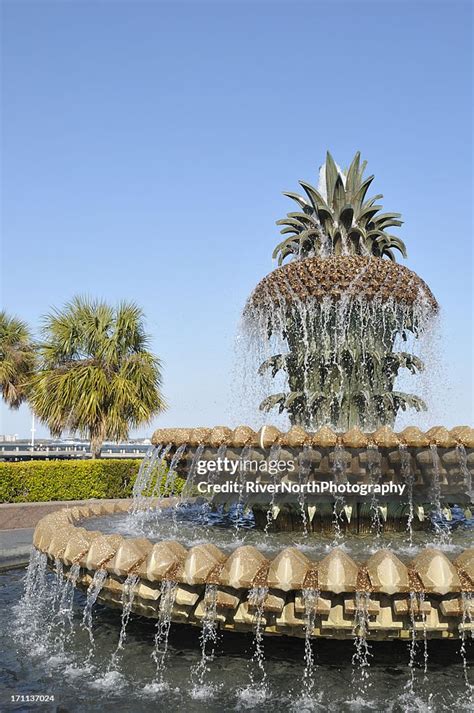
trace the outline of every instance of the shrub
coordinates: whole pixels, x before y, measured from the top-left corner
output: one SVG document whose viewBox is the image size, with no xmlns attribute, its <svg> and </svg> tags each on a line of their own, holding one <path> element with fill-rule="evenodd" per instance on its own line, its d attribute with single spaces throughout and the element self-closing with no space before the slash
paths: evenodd
<svg viewBox="0 0 474 713">
<path fill-rule="evenodd" d="M 46 461 L 0 462 L 0 502 L 8 503 L 23 502 L 39 502 L 59 500 L 80 500 L 94 498 L 126 498 L 131 496 L 133 487 L 141 461 L 137 459 L 124 460 L 112 459 L 67 461 L 61 460 Z M 183 480 L 177 480 L 175 492 L 180 492 L 183 484 Z"/>
</svg>

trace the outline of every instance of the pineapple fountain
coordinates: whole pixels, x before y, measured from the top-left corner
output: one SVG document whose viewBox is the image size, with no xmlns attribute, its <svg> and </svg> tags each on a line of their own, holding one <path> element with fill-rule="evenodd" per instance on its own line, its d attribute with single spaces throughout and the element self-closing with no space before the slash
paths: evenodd
<svg viewBox="0 0 474 713">
<path fill-rule="evenodd" d="M 155 654 L 158 678 L 162 683 L 171 622 L 201 627 L 202 661 L 198 674 L 202 683 L 208 672 L 218 630 L 254 633 L 254 665 L 264 673 L 263 635 L 304 637 L 306 692 L 310 692 L 314 665 L 312 639 L 352 639 L 355 643 L 354 664 L 366 680 L 369 641 L 401 639 L 408 641 L 412 668 L 418 639 L 460 639 L 464 662 L 466 642 L 473 632 L 474 551 L 470 545 L 474 432 L 470 427 L 393 430 L 399 410 L 426 408 L 420 397 L 396 390 L 399 371 L 419 372 L 424 364 L 415 353 L 416 340 L 426 332 L 439 307 L 429 288 L 415 273 L 395 262 L 395 250 L 406 256 L 404 243 L 387 230 L 401 225 L 400 214 L 381 212 L 380 195 L 366 198 L 374 176 L 364 178 L 365 165 L 357 153 L 347 171 L 341 171 L 328 152 L 318 189 L 302 181 L 303 195 L 287 193 L 299 208 L 278 222 L 283 238 L 273 253 L 280 266 L 261 281 L 250 296 L 243 315 L 247 336 L 263 360 L 258 373 L 281 384 L 277 393 L 266 394 L 259 408 L 287 414 L 291 427 L 284 432 L 269 424 L 256 432 L 248 426 L 157 430 L 153 437 L 154 448 L 143 463 L 135 483 L 133 502 L 68 508 L 44 518 L 36 527 L 26 598 L 31 603 L 44 590 L 48 567 L 55 570 L 58 585 L 71 603 L 76 587 L 87 593 L 84 620 L 92 633 L 92 608 L 96 601 L 122 610 L 121 647 L 131 612 L 156 621 Z M 237 483 L 236 490 L 211 488 L 204 497 L 199 485 L 203 466 L 210 484 Z M 218 473 L 210 465 L 217 462 L 238 465 Z M 248 463 L 257 464 L 254 473 L 245 470 Z M 242 487 L 253 481 L 253 491 Z"/>
</svg>

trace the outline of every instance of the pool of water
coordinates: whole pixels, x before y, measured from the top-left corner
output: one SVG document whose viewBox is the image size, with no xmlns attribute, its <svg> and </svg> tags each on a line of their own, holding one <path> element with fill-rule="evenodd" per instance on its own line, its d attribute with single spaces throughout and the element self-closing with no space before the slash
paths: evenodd
<svg viewBox="0 0 474 713">
<path fill-rule="evenodd" d="M 264 637 L 260 652 L 254 636 L 218 632 L 213 658 L 208 647 L 204 661 L 202 657 L 202 637 L 199 629 L 178 625 L 171 625 L 166 654 L 161 640 L 159 676 L 153 655 L 156 623 L 132 615 L 125 628 L 120 612 L 96 604 L 92 610 L 93 617 L 90 632 L 82 622 L 86 596 L 77 591 L 69 598 L 56 574 L 44 573 L 44 580 L 32 588 L 30 571 L 29 584 L 30 597 L 24 596 L 25 570 L 12 570 L 0 573 L 0 673 L 0 711 L 52 711 L 64 713 L 112 712 L 117 713 L 149 713 L 153 711 L 220 713 L 224 711 L 387 711 L 391 713 L 414 711 L 473 711 L 472 690 L 466 679 L 471 640 L 464 642 L 464 664 L 460 641 L 419 641 L 410 657 L 410 644 L 399 642 L 368 642 L 367 656 L 352 642 L 320 640 L 309 643 L 315 665 L 305 664 L 305 641 L 280 637 Z M 54 703 L 10 703 L 10 695 L 54 695 Z M 122 630 L 121 649 L 117 647 Z"/>
<path fill-rule="evenodd" d="M 211 512 L 206 505 L 186 505 L 174 509 L 170 508 L 133 513 L 123 513 L 87 519 L 81 525 L 91 530 L 99 530 L 105 533 L 118 533 L 130 537 L 147 537 L 152 541 L 175 539 L 188 548 L 211 541 L 227 554 L 240 545 L 254 545 L 268 557 L 274 556 L 286 546 L 294 546 L 302 550 L 307 556 L 316 560 L 322 558 L 335 546 L 340 546 L 354 559 L 363 561 L 382 548 L 389 548 L 403 560 L 408 560 L 414 557 L 427 545 L 443 550 L 449 557 L 454 557 L 464 549 L 472 545 L 472 530 L 459 527 L 451 532 L 447 530 L 436 532 L 434 527 L 427 531 L 401 532 L 373 532 L 365 534 L 346 533 L 336 527 L 332 533 L 327 535 L 299 532 L 263 532 L 255 528 L 251 513 L 237 518 L 234 512 Z"/>
</svg>

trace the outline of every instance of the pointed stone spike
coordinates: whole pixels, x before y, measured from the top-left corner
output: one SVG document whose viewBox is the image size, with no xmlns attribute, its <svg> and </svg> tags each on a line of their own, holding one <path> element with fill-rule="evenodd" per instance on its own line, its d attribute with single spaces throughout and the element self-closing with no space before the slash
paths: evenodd
<svg viewBox="0 0 474 713">
<path fill-rule="evenodd" d="M 194 606 L 199 599 L 200 595 L 199 590 L 185 585 L 182 585 L 177 588 L 175 601 L 177 605 L 182 606 Z"/>
<path fill-rule="evenodd" d="M 162 541 L 154 545 L 145 562 L 139 567 L 138 572 L 139 575 L 151 581 L 160 581 L 174 568 L 178 566 L 180 562 L 184 561 L 187 551 L 181 544 L 175 541 Z"/>
<path fill-rule="evenodd" d="M 173 443 L 174 433 L 175 429 L 169 429 L 156 429 L 153 434 L 151 440 L 153 445 Z"/>
<path fill-rule="evenodd" d="M 374 444 L 380 447 L 385 448 L 392 448 L 396 447 L 401 443 L 400 439 L 397 434 L 395 434 L 392 428 L 386 425 L 380 428 L 374 433 L 372 435 L 371 439 Z"/>
<path fill-rule="evenodd" d="M 336 593 L 356 591 L 358 572 L 359 569 L 356 563 L 340 548 L 334 548 L 318 565 L 318 579 L 320 590 Z"/>
<path fill-rule="evenodd" d="M 102 506 L 102 512 L 107 515 L 112 514 L 116 511 L 115 503 L 111 502 L 109 503 L 104 503 Z"/>
<path fill-rule="evenodd" d="M 219 563 L 227 558 L 215 545 L 209 543 L 207 544 L 197 545 L 189 550 L 184 562 L 183 571 L 183 581 L 190 585 L 198 585 L 205 584 L 210 573 Z"/>
<path fill-rule="evenodd" d="M 115 511 L 118 512 L 127 512 L 129 511 L 132 504 L 132 500 L 130 499 L 126 499 L 116 502 L 115 507 Z"/>
<path fill-rule="evenodd" d="M 46 520 L 46 518 L 42 518 L 36 526 L 33 536 L 33 544 L 38 550 L 46 552 L 50 542 L 51 538 L 53 535 L 54 529 Z"/>
<path fill-rule="evenodd" d="M 290 447 L 301 447 L 306 444 L 309 444 L 311 440 L 311 437 L 301 426 L 293 425 L 287 433 L 283 435 L 282 439 L 285 444 Z"/>
<path fill-rule="evenodd" d="M 351 519 L 353 507 L 352 505 L 345 505 L 343 508 L 343 510 L 346 516 L 348 524 L 349 523 L 351 522 Z"/>
<path fill-rule="evenodd" d="M 123 540 L 118 549 L 114 557 L 106 564 L 105 569 L 119 576 L 126 576 L 138 565 L 146 560 L 146 558 L 151 551 L 153 547 L 152 543 L 145 538 L 133 538 Z"/>
<path fill-rule="evenodd" d="M 429 445 L 429 439 L 419 428 L 415 427 L 406 427 L 402 432 L 398 434 L 401 441 L 403 443 L 410 447 L 425 447 Z"/>
<path fill-rule="evenodd" d="M 85 559 L 85 566 L 87 569 L 92 571 L 101 568 L 103 564 L 113 557 L 124 540 L 122 535 L 103 535 L 95 539 L 92 543 Z"/>
<path fill-rule="evenodd" d="M 243 588 L 250 588 L 257 573 L 266 561 L 265 557 L 254 547 L 249 546 L 241 546 L 232 553 L 225 563 L 220 575 L 220 580 L 222 585 L 232 587 L 236 589 Z"/>
<path fill-rule="evenodd" d="M 210 446 L 214 447 L 218 447 L 222 445 L 228 445 L 232 442 L 233 433 L 231 429 L 225 426 L 217 426 L 212 429 L 210 436 L 209 441 Z"/>
<path fill-rule="evenodd" d="M 379 504 L 378 509 L 382 516 L 383 521 L 385 522 L 387 521 L 387 517 L 388 509 L 387 505 L 380 505 Z"/>
<path fill-rule="evenodd" d="M 310 520 L 311 524 L 315 516 L 317 508 L 315 508 L 317 507 L 313 505 L 307 507 L 309 522 Z"/>
<path fill-rule="evenodd" d="M 396 593 L 405 592 L 409 591 L 410 587 L 408 572 L 407 568 L 404 564 L 394 553 L 387 549 L 379 551 L 372 555 L 366 563 L 366 566 L 371 584 L 375 592 L 380 592 L 392 595 Z"/>
<path fill-rule="evenodd" d="M 102 503 L 90 503 L 89 507 L 90 515 L 90 516 L 94 516 L 97 517 L 102 515 L 107 514 L 107 510 Z"/>
<path fill-rule="evenodd" d="M 80 518 L 80 512 L 78 506 L 73 506 L 75 507 L 69 508 L 69 514 L 72 519 L 73 522 L 77 522 Z"/>
<path fill-rule="evenodd" d="M 298 589 L 302 589 L 305 577 L 312 563 L 302 552 L 294 547 L 287 547 L 274 558 L 270 565 L 267 577 L 268 587 L 278 589 L 285 591 Z"/>
<path fill-rule="evenodd" d="M 275 520 L 276 520 L 281 510 L 280 506 L 276 505 L 273 505 L 272 508 L 272 519 Z"/>
<path fill-rule="evenodd" d="M 244 425 L 240 425 L 234 429 L 232 437 L 232 445 L 236 447 L 243 447 L 247 445 L 257 445 L 257 436 L 256 432 L 249 427 Z"/>
<path fill-rule="evenodd" d="M 444 518 L 448 521 L 452 521 L 452 512 L 450 508 L 448 507 L 446 507 L 442 509 L 442 514 Z"/>
<path fill-rule="evenodd" d="M 332 448 L 336 446 L 338 442 L 338 438 L 336 432 L 327 426 L 322 426 L 314 435 L 312 439 L 312 445 L 313 445 L 325 448 Z"/>
<path fill-rule="evenodd" d="M 179 446 L 188 444 L 190 439 L 191 433 L 191 429 L 181 428 L 173 429 L 173 443 L 175 446 Z"/>
<path fill-rule="evenodd" d="M 464 550 L 455 560 L 455 565 L 461 570 L 474 582 L 474 548 Z"/>
<path fill-rule="evenodd" d="M 211 430 L 210 428 L 203 428 L 203 427 L 191 429 L 189 445 L 194 446 L 205 445 L 209 445 L 210 442 Z"/>
<path fill-rule="evenodd" d="M 358 427 L 353 427 L 342 435 L 342 444 L 347 447 L 352 448 L 365 448 L 368 446 L 369 440 L 366 434 L 361 431 Z"/>
<path fill-rule="evenodd" d="M 461 426 L 457 426 L 450 429 L 450 435 L 454 437 L 457 440 L 463 433 L 468 432 L 472 429 L 469 426 L 465 425 L 459 425 Z"/>
<path fill-rule="evenodd" d="M 280 443 L 283 435 L 280 430 L 273 426 L 267 425 L 269 426 L 263 426 L 257 434 L 259 446 L 263 449 L 268 448 L 277 443 Z"/>
<path fill-rule="evenodd" d="M 72 525 L 68 525 L 68 526 L 60 528 L 53 534 L 49 542 L 49 544 L 46 550 L 47 554 L 52 558 L 57 558 L 62 559 L 65 550 L 71 535 L 75 532 L 76 528 Z"/>
<path fill-rule="evenodd" d="M 228 609 L 235 610 L 240 603 L 239 597 L 231 594 L 222 589 L 218 589 L 216 595 L 216 609 Z"/>
<path fill-rule="evenodd" d="M 463 445 L 467 448 L 474 448 L 474 429 L 468 426 L 459 426 L 450 430 L 450 434 L 458 443 Z"/>
<path fill-rule="evenodd" d="M 137 588 L 136 592 L 139 597 L 143 599 L 154 601 L 156 602 L 159 598 L 161 594 L 160 588 L 156 586 L 152 586 L 148 583 L 140 582 Z"/>
<path fill-rule="evenodd" d="M 33 537 L 33 543 L 37 549 L 46 552 L 50 544 L 51 539 L 57 532 L 65 527 L 71 527 L 72 524 L 69 518 L 68 512 L 64 509 L 47 515 L 40 520 L 37 525 Z"/>
<path fill-rule="evenodd" d="M 430 444 L 445 448 L 450 448 L 455 446 L 457 442 L 447 429 L 443 427 L 434 427 L 427 431 L 425 435 L 429 438 Z"/>
<path fill-rule="evenodd" d="M 421 580 L 423 587 L 426 592 L 444 595 L 450 592 L 461 591 L 461 583 L 456 569 L 447 557 L 441 551 L 431 548 L 427 548 L 418 555 L 413 561 L 413 565 L 417 573 Z"/>
<path fill-rule="evenodd" d="M 62 558 L 65 564 L 70 565 L 79 562 L 86 555 L 94 540 L 103 534 L 99 532 L 89 531 L 83 528 L 79 528 L 75 527 L 69 539 Z"/>
</svg>

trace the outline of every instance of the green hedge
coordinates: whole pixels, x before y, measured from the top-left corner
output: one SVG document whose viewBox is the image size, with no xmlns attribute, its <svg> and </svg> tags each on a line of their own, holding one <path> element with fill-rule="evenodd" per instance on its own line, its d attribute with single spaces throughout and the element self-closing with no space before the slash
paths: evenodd
<svg viewBox="0 0 474 713">
<path fill-rule="evenodd" d="M 80 500 L 92 498 L 125 498 L 131 496 L 133 486 L 141 461 L 137 459 L 124 460 L 114 459 L 69 461 L 64 460 L 11 462 L 0 462 L 0 502 L 8 503 L 23 502 L 41 502 L 55 500 Z M 180 492 L 184 481 L 177 479 L 175 491 Z M 166 472 L 162 471 L 162 479 L 166 478 Z"/>
</svg>

